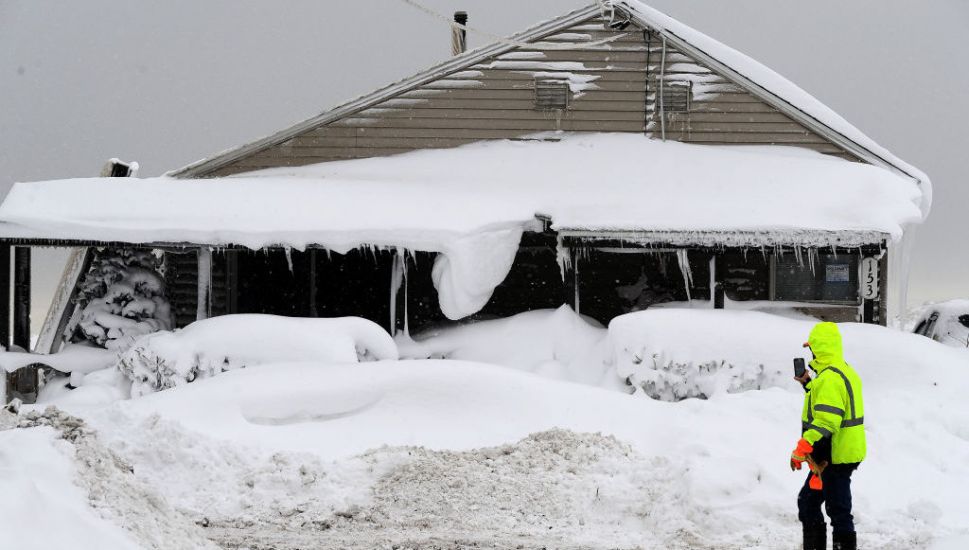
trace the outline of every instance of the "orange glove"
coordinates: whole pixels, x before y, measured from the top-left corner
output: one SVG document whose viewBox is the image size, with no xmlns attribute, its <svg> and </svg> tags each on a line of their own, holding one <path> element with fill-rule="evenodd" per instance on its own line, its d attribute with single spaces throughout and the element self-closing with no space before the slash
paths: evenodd
<svg viewBox="0 0 969 550">
<path fill-rule="evenodd" d="M 809 442 L 802 438 L 798 442 L 794 451 L 791 453 L 790 464 L 792 471 L 801 469 L 803 462 L 808 461 L 808 455 L 813 451 L 813 447 Z"/>
<path fill-rule="evenodd" d="M 819 475 L 812 473 L 809 479 L 809 487 L 810 489 L 819 491 L 823 489 L 822 481 Z"/>
<path fill-rule="evenodd" d="M 828 464 L 827 462 L 822 462 L 818 463 L 808 454 L 807 462 L 812 474 L 809 479 L 809 489 L 821 491 L 823 487 L 821 477 L 822 473 Z"/>
</svg>

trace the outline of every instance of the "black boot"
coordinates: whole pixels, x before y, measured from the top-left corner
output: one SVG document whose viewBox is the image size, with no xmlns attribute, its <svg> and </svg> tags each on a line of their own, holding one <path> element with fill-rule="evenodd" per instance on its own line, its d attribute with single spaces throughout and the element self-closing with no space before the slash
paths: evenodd
<svg viewBox="0 0 969 550">
<path fill-rule="evenodd" d="M 827 532 L 825 522 L 818 524 L 803 524 L 803 550 L 826 550 Z"/>
<path fill-rule="evenodd" d="M 848 533 L 833 533 L 833 550 L 857 550 L 856 532 L 850 532 Z"/>
</svg>

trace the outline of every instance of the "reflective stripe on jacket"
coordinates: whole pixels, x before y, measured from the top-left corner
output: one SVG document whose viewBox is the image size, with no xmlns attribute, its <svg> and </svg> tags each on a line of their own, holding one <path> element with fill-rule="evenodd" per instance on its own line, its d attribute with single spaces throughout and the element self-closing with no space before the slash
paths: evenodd
<svg viewBox="0 0 969 550">
<path fill-rule="evenodd" d="M 808 342 L 816 358 L 809 363 L 817 373 L 816 377 L 808 383 L 802 414 L 802 437 L 813 445 L 823 438 L 830 438 L 832 463 L 836 464 L 861 462 L 866 456 L 866 443 L 864 427 L 864 410 L 861 381 L 855 370 L 844 361 L 841 337 L 836 324 L 830 323 L 819 323 L 812 329 Z"/>
</svg>

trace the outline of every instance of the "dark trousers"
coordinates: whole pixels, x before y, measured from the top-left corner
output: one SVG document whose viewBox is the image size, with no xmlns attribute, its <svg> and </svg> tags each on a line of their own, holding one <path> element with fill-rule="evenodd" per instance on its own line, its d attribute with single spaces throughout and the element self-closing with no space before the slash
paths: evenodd
<svg viewBox="0 0 969 550">
<path fill-rule="evenodd" d="M 852 500 L 850 487 L 851 475 L 859 464 L 833 464 L 825 468 L 821 476 L 823 489 L 819 491 L 810 489 L 808 484 L 809 474 L 798 496 L 799 520 L 805 525 L 820 525 L 824 523 L 824 519 L 821 509 L 823 503 L 832 526 L 832 533 L 853 533 L 855 529 L 851 512 Z"/>
</svg>

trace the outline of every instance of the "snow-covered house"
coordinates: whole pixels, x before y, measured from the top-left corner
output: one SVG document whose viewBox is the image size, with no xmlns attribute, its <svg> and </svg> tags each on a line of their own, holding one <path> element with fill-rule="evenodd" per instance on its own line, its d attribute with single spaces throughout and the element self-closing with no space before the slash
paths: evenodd
<svg viewBox="0 0 969 550">
<path fill-rule="evenodd" d="M 696 307 L 738 307 L 790 303 L 822 318 L 884 323 L 895 298 L 889 287 L 904 287 L 905 229 L 924 220 L 931 201 L 930 181 L 921 171 L 897 158 L 794 84 L 748 57 L 638 1 L 615 0 L 576 10 L 491 45 L 457 55 L 445 62 L 266 137 L 191 164 L 157 179 L 105 178 L 17 183 L 0 208 L 2 245 L 17 247 L 16 290 L 22 298 L 30 274 L 23 261 L 30 246 L 135 247 L 164 251 L 169 296 L 178 327 L 201 317 L 236 312 L 262 312 L 301 316 L 359 315 L 379 322 L 393 332 L 471 316 L 500 316 L 567 303 L 604 323 L 621 313 L 661 303 L 694 301 Z M 74 284 L 89 268 L 89 254 L 78 253 L 40 339 L 40 351 L 49 351 L 72 321 Z M 16 330 L 22 333 L 26 309 L 15 299 Z M 0 305 L 11 286 L 0 281 Z"/>
</svg>

